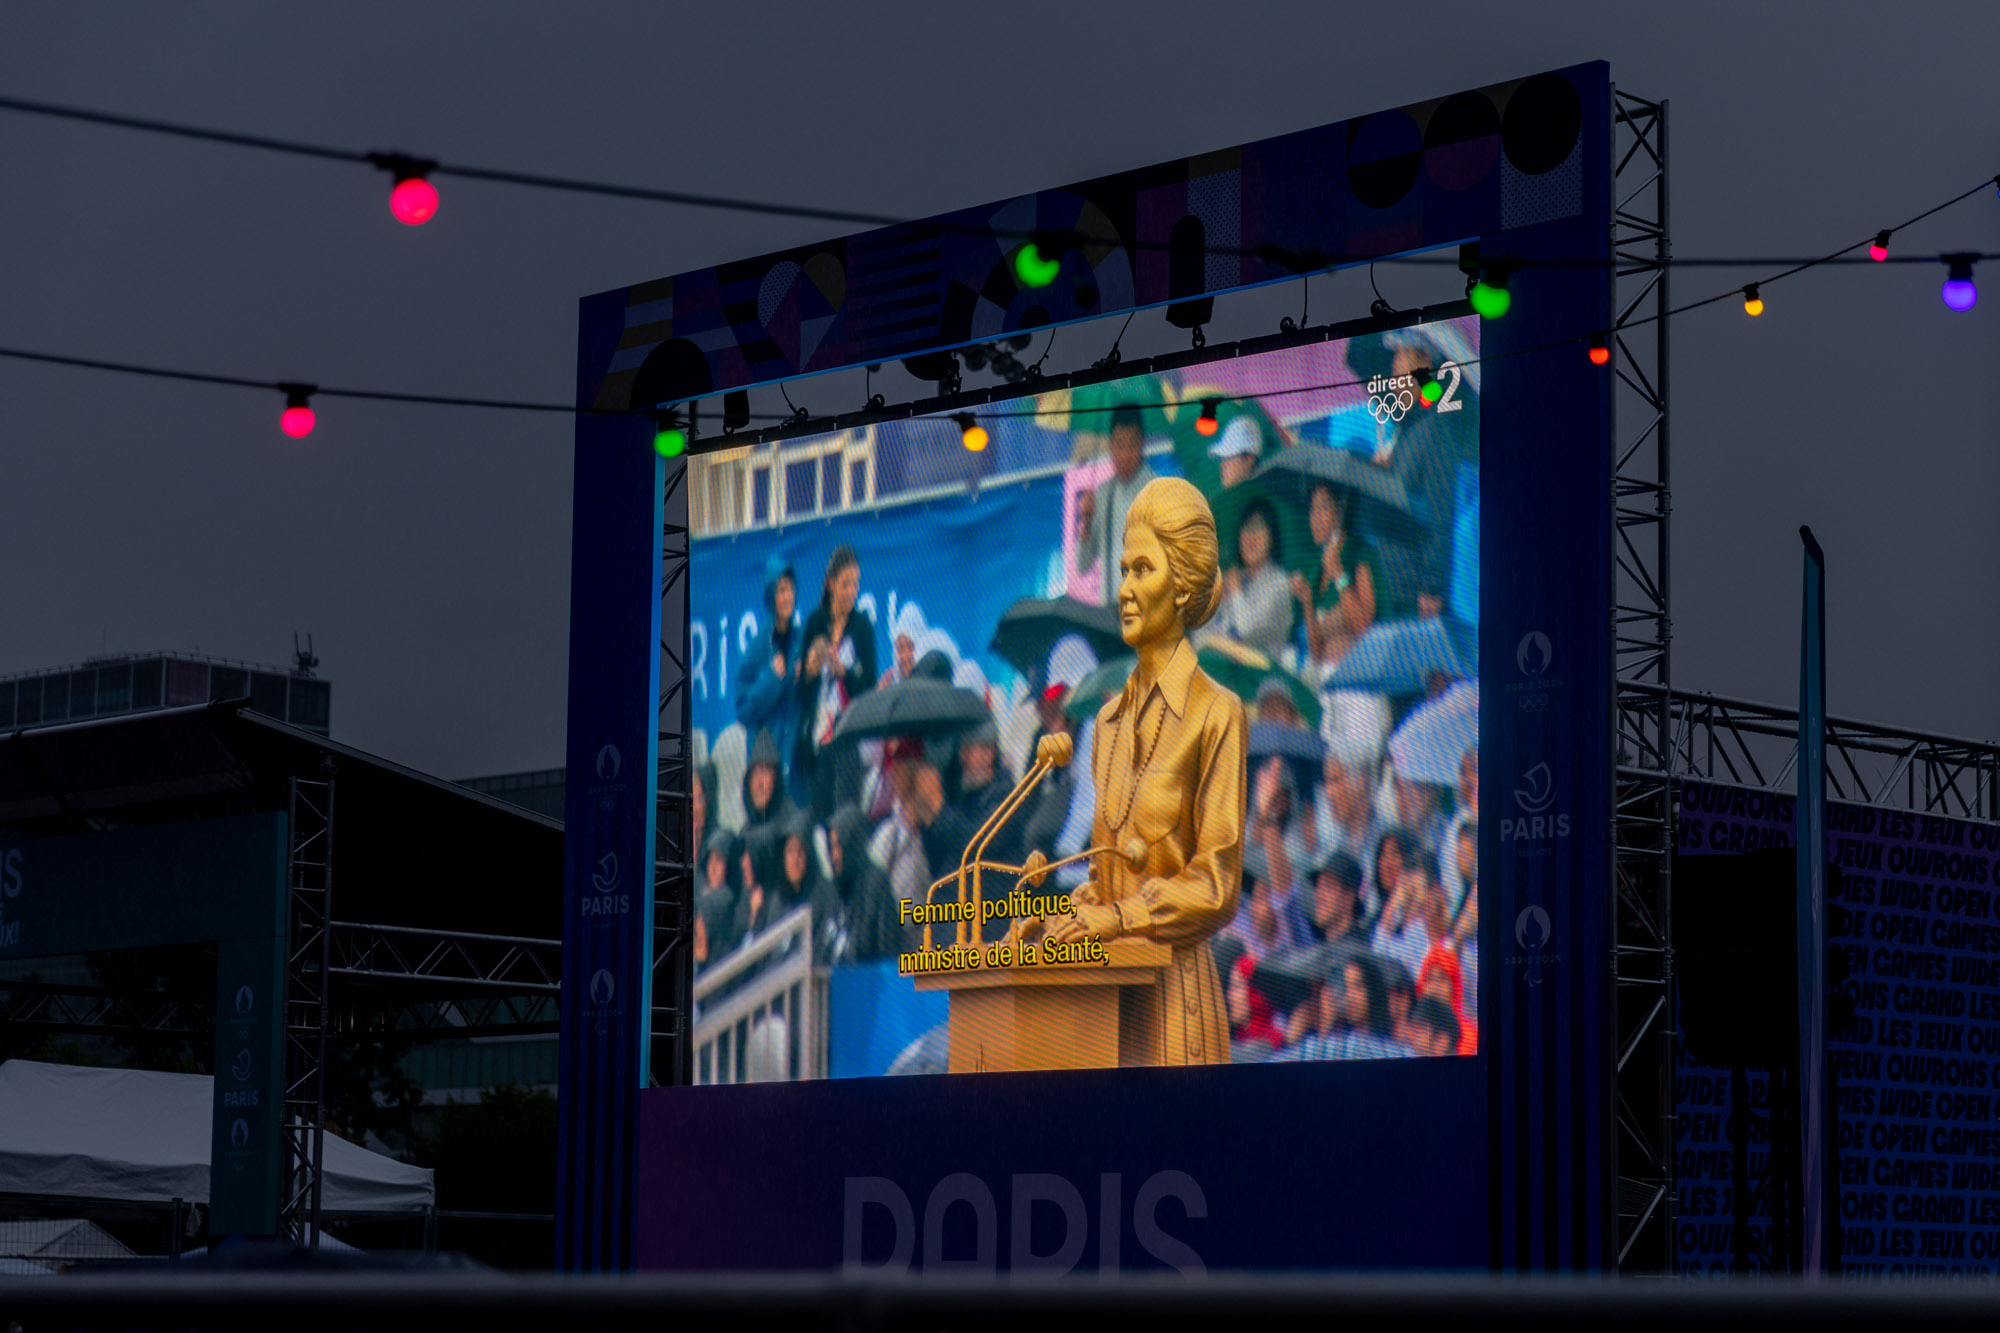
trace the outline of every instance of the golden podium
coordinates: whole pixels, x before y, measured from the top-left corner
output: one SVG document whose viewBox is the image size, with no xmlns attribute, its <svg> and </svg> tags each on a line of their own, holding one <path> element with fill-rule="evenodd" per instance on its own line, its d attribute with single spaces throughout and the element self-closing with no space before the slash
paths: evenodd
<svg viewBox="0 0 2000 1333">
<path fill-rule="evenodd" d="M 917 990 L 949 992 L 949 1073 L 1134 1067 L 1161 1064 L 1160 997 L 1161 978 L 1173 960 L 1171 947 L 1144 938 L 1122 937 L 1104 943 L 1105 960 L 1022 963 L 925 974 L 914 978 Z M 1074 750 L 1068 736 L 1050 736 L 1039 744 L 1036 764 L 969 842 L 959 868 L 930 885 L 926 903 L 945 885 L 957 884 L 974 906 L 974 920 L 958 922 L 956 944 L 982 947 L 983 871 L 1020 875 L 1025 868 L 984 861 L 981 856 L 996 834 L 1050 770 L 1067 764 Z M 1044 867 L 1044 874 L 1108 850 L 1096 848 Z M 1018 926 L 1010 930 L 1006 942 L 1020 948 Z M 932 948 L 931 924 L 925 924 L 925 949 Z"/>
<path fill-rule="evenodd" d="M 1110 961 L 1001 967 L 925 975 L 914 979 L 918 991 L 949 991 L 949 1073 L 1131 1067 L 1159 1064 L 1159 1037 L 1143 1024 L 1121 1022 L 1123 990 L 1141 986 L 1157 993 L 1162 975 L 1171 960 L 1170 947 L 1143 939 L 1120 938 L 1105 945 Z"/>
</svg>

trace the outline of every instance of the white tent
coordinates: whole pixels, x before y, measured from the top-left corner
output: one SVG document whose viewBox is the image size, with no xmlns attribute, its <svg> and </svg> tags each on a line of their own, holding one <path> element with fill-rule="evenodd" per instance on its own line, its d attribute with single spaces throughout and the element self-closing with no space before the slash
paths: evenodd
<svg viewBox="0 0 2000 1333">
<path fill-rule="evenodd" d="M 176 1198 L 205 1205 L 209 1200 L 213 1083 L 210 1076 L 68 1066 L 15 1059 L 0 1066 L 0 1194 L 166 1202 Z M 421 1212 L 434 1203 L 433 1173 L 352 1144 L 330 1133 L 325 1136 L 323 1206 L 328 1212 Z"/>
<path fill-rule="evenodd" d="M 0 1258 L 58 1263 L 83 1259 L 134 1259 L 137 1254 L 93 1221 L 78 1218 L 17 1220 L 0 1222 Z"/>
</svg>

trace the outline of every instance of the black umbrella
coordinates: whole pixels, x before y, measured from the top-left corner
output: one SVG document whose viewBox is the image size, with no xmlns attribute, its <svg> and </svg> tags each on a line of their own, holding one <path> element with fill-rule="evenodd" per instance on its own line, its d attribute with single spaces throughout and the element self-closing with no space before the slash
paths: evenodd
<svg viewBox="0 0 2000 1333">
<path fill-rule="evenodd" d="M 1400 477 L 1347 449 L 1333 449 L 1318 445 L 1297 445 L 1286 448 L 1262 464 L 1250 478 L 1253 484 L 1263 478 L 1267 483 L 1290 484 L 1306 495 L 1314 482 L 1325 482 L 1368 499 L 1410 518 L 1422 518 L 1420 503 L 1409 495 Z"/>
<path fill-rule="evenodd" d="M 1072 689 L 1064 705 L 1065 711 L 1071 718 L 1079 721 L 1096 715 L 1100 708 L 1123 689 L 1136 663 L 1136 657 L 1128 654 L 1107 660 L 1089 673 Z"/>
<path fill-rule="evenodd" d="M 1345 968 L 1350 961 L 1368 954 L 1366 947 L 1349 937 L 1335 942 L 1287 946 L 1269 953 L 1253 967 L 1250 983 L 1280 1011 L 1290 1011 L 1311 997 L 1313 990 L 1323 982 L 1336 986 L 1345 985 Z"/>
<path fill-rule="evenodd" d="M 977 694 L 925 676 L 914 676 L 870 691 L 852 704 L 833 731 L 834 739 L 914 735 L 926 737 L 951 736 L 991 719 L 987 705 Z"/>
<path fill-rule="evenodd" d="M 1250 984 L 1280 1012 L 1290 1012 L 1310 997 L 1315 987 L 1327 980 L 1329 973 L 1330 949 L 1323 943 L 1303 946 L 1290 946 L 1273 951 L 1257 962 L 1251 973 Z"/>
<path fill-rule="evenodd" d="M 1092 605 L 1067 596 L 1050 599 L 1024 597 L 1001 615 L 990 648 L 1031 681 L 1040 681 L 1055 644 L 1065 636 L 1076 634 L 1087 642 L 1100 661 L 1130 652 L 1123 640 L 1115 608 Z"/>
</svg>

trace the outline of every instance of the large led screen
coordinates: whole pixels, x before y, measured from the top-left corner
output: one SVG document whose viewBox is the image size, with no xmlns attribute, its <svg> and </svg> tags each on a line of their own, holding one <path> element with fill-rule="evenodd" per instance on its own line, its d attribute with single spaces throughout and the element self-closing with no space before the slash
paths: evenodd
<svg viewBox="0 0 2000 1333">
<path fill-rule="evenodd" d="M 1466 317 L 1006 399 L 976 410 L 698 456 L 691 466 L 691 692 L 696 731 L 695 1076 L 702 1083 L 1120 1066 L 1466 1057 L 1479 1050 L 1480 375 L 1477 319 Z M 1527 826 L 1554 793 L 1529 790 L 1502 823 Z"/>
</svg>

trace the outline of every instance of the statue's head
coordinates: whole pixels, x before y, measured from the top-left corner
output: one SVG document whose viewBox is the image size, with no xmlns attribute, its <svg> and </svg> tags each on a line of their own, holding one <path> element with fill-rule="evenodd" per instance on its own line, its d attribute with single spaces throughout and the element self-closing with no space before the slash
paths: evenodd
<svg viewBox="0 0 2000 1333">
<path fill-rule="evenodd" d="M 1168 634 L 1185 635 L 1209 621 L 1220 603 L 1221 587 L 1218 577 L 1218 541 L 1213 514 L 1200 491 L 1182 478 L 1159 478 L 1147 484 L 1130 505 L 1126 520 L 1118 601 L 1121 635 L 1134 648 Z"/>
</svg>

